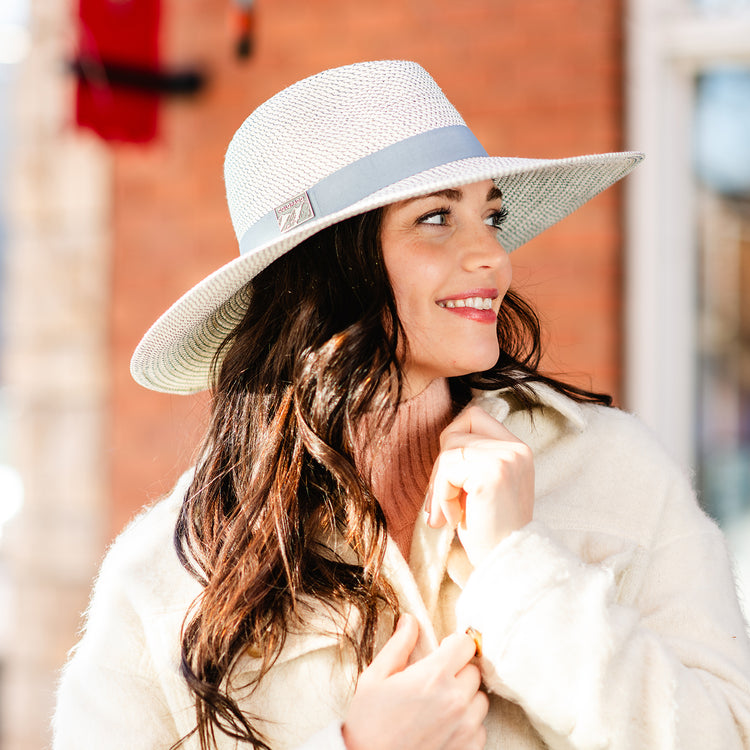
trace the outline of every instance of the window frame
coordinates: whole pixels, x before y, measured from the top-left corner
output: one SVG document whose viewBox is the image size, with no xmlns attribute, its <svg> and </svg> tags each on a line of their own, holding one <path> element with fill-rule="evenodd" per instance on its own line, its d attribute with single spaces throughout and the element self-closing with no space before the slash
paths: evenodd
<svg viewBox="0 0 750 750">
<path fill-rule="evenodd" d="M 625 238 L 624 341 L 625 365 L 624 406 L 639 415 L 680 463 L 690 467 L 696 464 L 697 384 L 697 295 L 696 278 L 698 258 L 697 191 L 692 168 L 692 125 L 696 75 L 714 65 L 729 63 L 750 64 L 750 7 L 729 12 L 703 11 L 686 0 L 627 0 L 625 16 L 627 139 L 630 147 L 644 151 L 648 158 L 626 182 Z"/>
</svg>

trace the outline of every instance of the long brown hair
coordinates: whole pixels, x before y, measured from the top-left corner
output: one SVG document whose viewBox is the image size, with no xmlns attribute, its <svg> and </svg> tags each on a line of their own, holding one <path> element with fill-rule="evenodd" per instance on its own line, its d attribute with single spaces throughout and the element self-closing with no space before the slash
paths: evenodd
<svg viewBox="0 0 750 750">
<path fill-rule="evenodd" d="M 251 301 L 243 320 L 225 341 L 215 361 L 212 414 L 192 484 L 187 492 L 175 532 L 175 545 L 182 563 L 203 585 L 203 593 L 186 618 L 182 639 L 182 672 L 195 698 L 198 736 L 203 750 L 214 745 L 216 729 L 259 748 L 270 750 L 256 726 L 258 718 L 243 713 L 227 685 L 240 657 L 250 646 L 263 660 L 250 688 L 258 685 L 282 650 L 287 633 L 305 599 L 324 601 L 342 610 L 352 606 L 360 615 L 357 632 L 345 632 L 344 643 L 352 649 L 359 672 L 372 660 L 376 627 L 383 616 L 392 624 L 399 612 L 395 594 L 381 573 L 386 541 L 385 519 L 366 478 L 357 471 L 352 453 L 358 426 L 364 414 L 376 414 L 376 424 L 384 430 L 392 423 L 401 394 L 402 378 L 397 355 L 406 344 L 379 243 L 382 208 L 335 225 L 315 235 L 272 264 L 250 283 Z M 576 399 L 608 403 L 607 397 L 567 386 L 537 373 L 541 350 L 540 324 L 533 310 L 514 292 L 507 293 L 497 324 L 502 354 L 493 370 L 451 380 L 451 391 L 458 408 L 469 400 L 471 388 L 511 387 L 524 404 L 532 403 L 529 382 L 542 381 Z M 324 541 L 336 532 L 356 552 L 356 563 L 342 559 Z"/>
</svg>

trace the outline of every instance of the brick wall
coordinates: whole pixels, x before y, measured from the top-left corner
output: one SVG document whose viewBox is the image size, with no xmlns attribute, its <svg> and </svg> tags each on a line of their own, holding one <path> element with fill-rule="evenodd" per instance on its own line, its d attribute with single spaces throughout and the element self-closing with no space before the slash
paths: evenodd
<svg viewBox="0 0 750 750">
<path fill-rule="evenodd" d="M 621 0 L 384 0 L 372 5 L 345 0 L 257 0 L 258 40 L 254 57 L 245 62 L 233 59 L 228 2 L 164 0 L 163 49 L 170 65 L 202 64 L 211 83 L 197 99 L 167 103 L 162 109 L 161 140 L 148 147 L 117 147 L 114 156 L 114 190 L 111 342 L 112 404 L 109 441 L 112 500 L 110 531 L 114 534 L 139 506 L 164 492 L 188 465 L 207 409 L 204 397 L 173 397 L 149 392 L 131 383 L 127 361 L 144 330 L 172 301 L 211 270 L 235 256 L 236 248 L 224 201 L 221 168 L 224 149 L 237 126 L 256 105 L 289 83 L 326 68 L 365 59 L 410 58 L 427 67 L 491 154 L 554 157 L 622 148 Z M 537 305 L 552 340 L 546 366 L 578 383 L 617 394 L 621 371 L 621 255 L 620 194 L 615 188 L 594 200 L 585 208 L 514 255 L 517 283 Z"/>
</svg>

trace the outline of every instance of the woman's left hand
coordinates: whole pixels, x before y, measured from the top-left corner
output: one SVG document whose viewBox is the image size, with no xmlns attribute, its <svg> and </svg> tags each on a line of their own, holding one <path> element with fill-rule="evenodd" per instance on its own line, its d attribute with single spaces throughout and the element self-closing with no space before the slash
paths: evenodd
<svg viewBox="0 0 750 750">
<path fill-rule="evenodd" d="M 532 451 L 500 423 L 478 406 L 473 406 L 464 410 L 440 435 L 441 451 L 434 465 L 425 503 L 429 526 L 437 528 L 445 524 L 455 528 L 472 564 L 477 567 L 500 541 L 532 520 L 534 500 L 534 468 Z"/>
</svg>

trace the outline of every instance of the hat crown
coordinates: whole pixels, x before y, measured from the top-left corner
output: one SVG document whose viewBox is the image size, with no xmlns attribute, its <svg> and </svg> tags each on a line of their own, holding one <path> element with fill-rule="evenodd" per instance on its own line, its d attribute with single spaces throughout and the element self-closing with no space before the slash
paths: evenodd
<svg viewBox="0 0 750 750">
<path fill-rule="evenodd" d="M 225 157 L 225 180 L 230 214 L 238 241 L 262 217 L 343 167 L 402 140 L 438 128 L 466 124 L 429 74 L 418 64 L 407 61 L 377 61 L 350 65 L 326 71 L 298 82 L 263 103 L 247 118 L 234 135 Z"/>
</svg>

